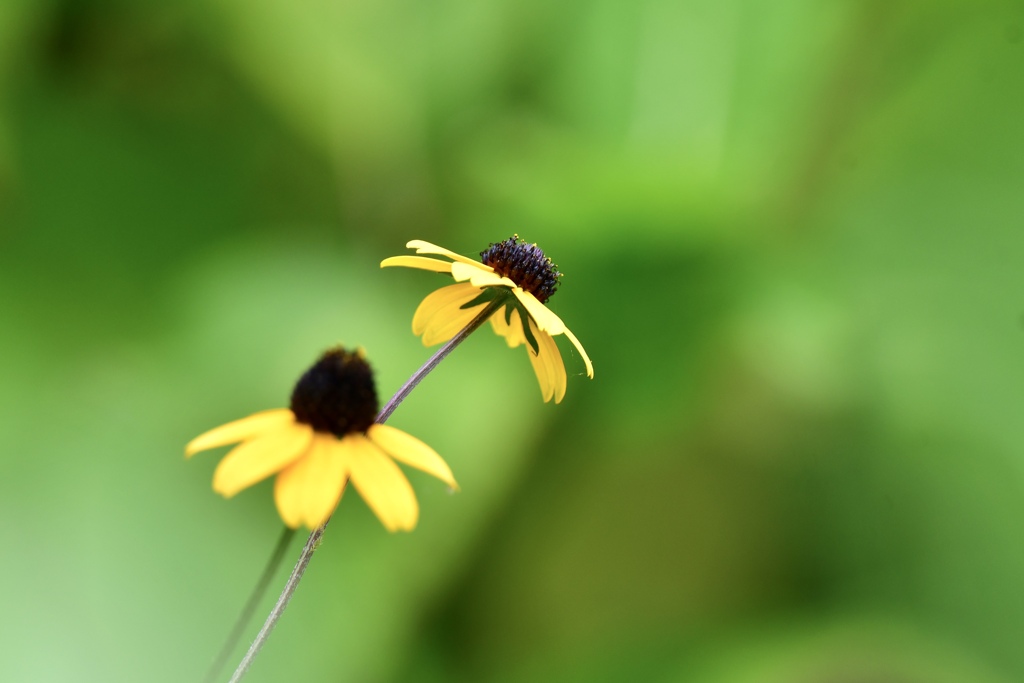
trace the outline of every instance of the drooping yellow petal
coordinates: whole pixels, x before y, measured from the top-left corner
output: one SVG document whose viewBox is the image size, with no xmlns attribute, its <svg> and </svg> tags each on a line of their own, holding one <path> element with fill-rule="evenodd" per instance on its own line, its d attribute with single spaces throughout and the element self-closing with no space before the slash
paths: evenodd
<svg viewBox="0 0 1024 683">
<path fill-rule="evenodd" d="M 337 440 L 333 435 L 314 433 L 310 447 L 304 455 L 280 472 L 275 481 L 274 494 L 278 510 L 285 523 L 293 529 L 304 523 L 308 528 L 313 529 L 325 522 L 337 505 L 342 495 L 348 474 L 347 462 Z"/>
<path fill-rule="evenodd" d="M 292 422 L 262 434 L 238 446 L 226 455 L 215 470 L 213 481 L 213 489 L 226 497 L 231 497 L 243 489 L 281 470 L 306 452 L 312 439 L 313 431 L 308 425 Z"/>
<path fill-rule="evenodd" d="M 564 398 L 567 386 L 567 378 L 564 363 L 561 355 L 557 348 L 553 338 L 548 337 L 549 347 L 549 351 L 551 355 L 551 366 L 554 377 L 554 389 L 555 387 L 554 399 L 556 404 L 560 403 Z"/>
<path fill-rule="evenodd" d="M 594 376 L 593 366 L 591 360 L 579 341 L 573 333 L 567 328 L 563 331 L 566 336 L 579 352 L 584 360 L 588 377 L 592 379 Z"/>
<path fill-rule="evenodd" d="M 538 336 L 538 330 L 534 322 L 527 316 L 525 324 L 529 326 L 529 331 L 538 345 L 538 353 L 534 353 L 532 348 L 528 343 L 526 346 L 526 351 L 539 383 L 544 402 L 548 402 L 553 394 L 552 383 L 545 357 L 541 353 L 542 348 Z"/>
<path fill-rule="evenodd" d="M 542 394 L 543 401 L 546 402 L 550 400 L 554 393 L 553 382 L 550 375 L 548 366 L 546 359 L 542 353 L 534 354 L 531 348 L 527 347 L 527 352 L 532 366 L 537 377 Z"/>
<path fill-rule="evenodd" d="M 486 304 L 482 303 L 467 309 L 463 309 L 456 305 L 452 305 L 436 314 L 432 319 L 423 334 L 422 339 L 424 346 L 430 346 L 448 341 L 473 320 L 482 310 Z"/>
<path fill-rule="evenodd" d="M 421 441 L 403 431 L 387 425 L 374 424 L 367 431 L 367 437 L 393 458 L 398 461 L 421 470 L 441 480 L 457 490 L 458 486 L 448 465 L 434 450 Z"/>
<path fill-rule="evenodd" d="M 544 402 L 550 401 L 553 397 L 557 397 L 556 402 L 560 401 L 565 392 L 565 374 L 557 348 L 551 336 L 544 332 L 539 330 L 532 320 L 528 322 L 531 332 L 538 343 L 538 353 L 534 353 L 531 347 L 527 346 L 527 352 L 538 380 Z"/>
<path fill-rule="evenodd" d="M 407 267 L 437 272 L 451 273 L 452 263 L 431 258 L 416 256 L 411 256 L 406 255 L 387 258 L 381 261 L 380 268 L 395 266 Z"/>
<path fill-rule="evenodd" d="M 290 528 L 294 529 L 302 525 L 304 517 L 303 498 L 307 476 L 307 457 L 301 457 L 278 473 L 274 485 L 274 498 L 279 514 L 286 525 Z"/>
<path fill-rule="evenodd" d="M 294 421 L 294 414 L 289 409 L 275 409 L 256 413 L 245 418 L 228 423 L 208 431 L 192 440 L 186 445 L 185 452 L 187 458 L 199 452 L 249 439 L 266 431 L 273 431 Z"/>
<path fill-rule="evenodd" d="M 406 245 L 407 248 L 415 248 L 418 254 L 433 254 L 446 256 L 458 262 L 472 264 L 485 268 L 487 267 L 480 263 L 469 258 L 438 246 L 431 243 L 420 240 L 411 240 Z"/>
<path fill-rule="evenodd" d="M 501 309 L 491 316 L 490 320 L 496 334 L 505 338 L 509 348 L 515 348 L 527 341 L 523 330 L 518 311 L 513 309 L 509 318 L 509 322 L 506 322 L 506 316 L 505 309 Z"/>
<path fill-rule="evenodd" d="M 350 467 L 350 481 L 383 524 L 389 531 L 412 530 L 418 521 L 418 503 L 410 483 L 393 460 L 363 435 L 352 435 L 341 443 L 347 451 L 347 457 Z"/>
<path fill-rule="evenodd" d="M 452 275 L 455 280 L 460 282 L 468 280 L 470 284 L 478 287 L 497 286 L 516 287 L 516 284 L 509 278 L 500 276 L 487 266 L 480 264 L 473 264 L 453 263 L 451 271 Z M 488 270 L 481 270 L 485 268 Z"/>
<path fill-rule="evenodd" d="M 552 312 L 531 293 L 516 287 L 513 291 L 515 295 L 523 305 L 534 321 L 540 329 L 547 332 L 552 335 L 563 334 L 566 328 L 564 324 L 558 316 Z"/>
<path fill-rule="evenodd" d="M 422 334 L 435 316 L 440 315 L 450 316 L 449 308 L 457 309 L 479 295 L 479 289 L 467 283 L 459 283 L 443 287 L 433 292 L 423 299 L 414 314 L 412 325 L 413 333 L 418 336 Z"/>
</svg>

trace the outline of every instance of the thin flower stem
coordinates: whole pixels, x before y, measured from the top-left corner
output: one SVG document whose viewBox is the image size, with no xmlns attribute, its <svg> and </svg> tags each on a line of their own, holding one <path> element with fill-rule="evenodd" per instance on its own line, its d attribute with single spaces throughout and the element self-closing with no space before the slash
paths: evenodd
<svg viewBox="0 0 1024 683">
<path fill-rule="evenodd" d="M 213 683 L 218 679 L 220 672 L 237 645 L 247 625 L 281 563 L 288 547 L 295 535 L 296 531 L 285 526 L 273 551 L 266 565 L 218 655 L 210 667 L 203 683 Z"/>
<path fill-rule="evenodd" d="M 287 606 L 315 551 L 325 530 L 328 521 L 313 530 L 306 542 L 299 559 L 287 581 L 285 587 L 256 638 L 230 679 L 230 683 L 236 683 L 241 680 L 246 673 L 282 614 Z"/>
<path fill-rule="evenodd" d="M 433 369 L 463 341 L 505 304 L 506 296 L 499 295 L 494 299 L 464 328 L 438 350 L 394 395 L 381 410 L 376 419 L 376 423 L 384 423 L 407 396 Z"/>
<path fill-rule="evenodd" d="M 283 590 L 261 629 L 230 679 L 229 683 L 239 683 L 264 645 L 293 595 L 330 521 L 330 516 L 324 523 L 312 531 L 290 576 Z M 489 302 L 487 306 L 464 328 L 438 350 L 394 395 L 378 413 L 374 423 L 382 424 L 387 420 L 398 406 L 421 381 L 464 340 L 507 302 L 507 296 L 499 295 Z"/>
</svg>

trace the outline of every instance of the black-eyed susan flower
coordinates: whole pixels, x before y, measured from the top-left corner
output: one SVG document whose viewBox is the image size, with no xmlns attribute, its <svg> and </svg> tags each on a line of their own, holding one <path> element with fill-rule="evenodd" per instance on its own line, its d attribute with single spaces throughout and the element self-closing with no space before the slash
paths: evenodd
<svg viewBox="0 0 1024 683">
<path fill-rule="evenodd" d="M 186 447 L 186 458 L 205 450 L 240 442 L 219 464 L 213 476 L 213 489 L 228 498 L 275 473 L 274 497 L 280 516 L 291 529 L 304 524 L 312 530 L 325 522 L 337 505 L 349 481 L 385 526 L 390 531 L 414 529 L 418 519 L 418 504 L 412 487 L 394 460 L 432 474 L 452 487 L 458 487 L 448 466 L 432 448 L 401 430 L 374 421 L 379 407 L 371 369 L 362 354 L 338 348 L 327 351 L 298 381 L 292 394 L 290 408 L 264 411 L 210 430 L 191 441 Z"/>
<path fill-rule="evenodd" d="M 557 289 L 561 273 L 537 245 L 524 242 L 517 234 L 508 239 L 491 245 L 480 254 L 482 263 L 424 241 L 414 240 L 407 243 L 406 247 L 416 249 L 416 253 L 442 256 L 450 260 L 410 255 L 391 257 L 381 261 L 381 267 L 400 266 L 450 274 L 456 282 L 433 292 L 422 301 L 413 317 L 412 330 L 428 346 L 450 340 L 498 297 L 502 297 L 502 304 L 490 318 L 494 331 L 505 339 L 510 349 L 526 344 L 529 357 L 539 382 L 544 401 L 560 402 L 565 394 L 567 377 L 564 364 L 553 337 L 564 334 L 579 352 L 585 363 L 587 375 L 593 378 L 593 365 L 578 339 L 545 304 Z"/>
</svg>

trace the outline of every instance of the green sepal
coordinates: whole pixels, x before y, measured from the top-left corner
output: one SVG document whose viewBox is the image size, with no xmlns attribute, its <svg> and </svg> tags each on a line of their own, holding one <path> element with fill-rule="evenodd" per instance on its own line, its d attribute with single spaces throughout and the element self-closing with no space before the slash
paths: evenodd
<svg viewBox="0 0 1024 683">
<path fill-rule="evenodd" d="M 517 299 L 514 305 L 519 313 L 524 335 L 535 355 L 539 355 L 539 345 L 535 337 L 532 332 L 529 322 L 531 319 L 525 308 Z M 510 313 L 506 313 L 510 318 Z M 510 306 L 505 309 L 508 310 Z"/>
<path fill-rule="evenodd" d="M 460 310 L 469 309 L 489 302 L 495 299 L 498 294 L 493 287 L 487 287 L 482 289 L 478 296 L 472 300 L 460 306 Z"/>
</svg>

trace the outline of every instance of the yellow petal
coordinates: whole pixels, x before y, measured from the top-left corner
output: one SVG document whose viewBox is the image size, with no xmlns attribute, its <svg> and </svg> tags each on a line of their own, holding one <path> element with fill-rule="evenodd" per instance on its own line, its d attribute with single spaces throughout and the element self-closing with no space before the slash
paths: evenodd
<svg viewBox="0 0 1024 683">
<path fill-rule="evenodd" d="M 452 305 L 435 315 L 421 337 L 424 345 L 429 346 L 448 341 L 473 320 L 482 310 L 486 303 L 482 303 L 469 309 L 463 309 L 456 305 Z"/>
<path fill-rule="evenodd" d="M 275 480 L 274 487 L 274 498 L 279 514 L 286 525 L 290 528 L 295 529 L 301 525 L 304 517 L 303 497 L 305 490 L 307 457 L 302 457 L 280 471 Z"/>
<path fill-rule="evenodd" d="M 446 256 L 457 262 L 477 265 L 484 268 L 489 268 L 476 261 L 433 244 L 420 240 L 411 240 L 406 245 L 407 248 L 415 248 L 419 254 L 433 254 Z"/>
<path fill-rule="evenodd" d="M 536 325 L 530 320 L 531 331 L 537 341 L 538 347 L 538 353 L 534 354 L 531 348 L 527 345 L 527 352 L 539 383 L 543 399 L 546 402 L 556 397 L 556 404 L 564 396 L 566 380 L 564 368 L 556 345 L 550 335 L 537 329 Z"/>
<path fill-rule="evenodd" d="M 496 334 L 505 338 L 509 348 L 515 348 L 527 341 L 523 330 L 518 311 L 513 309 L 509 318 L 509 322 L 506 323 L 506 318 L 505 309 L 501 309 L 493 315 L 490 320 Z"/>
<path fill-rule="evenodd" d="M 437 272 L 442 272 L 451 273 L 452 263 L 430 258 L 406 255 L 386 258 L 380 264 L 381 268 L 393 266 L 397 266 L 413 268 Z"/>
<path fill-rule="evenodd" d="M 564 397 L 567 383 L 567 377 L 562 357 L 555 341 L 549 334 L 542 331 L 536 333 L 540 353 L 548 367 L 548 371 L 552 386 L 555 403 L 560 403 Z"/>
<path fill-rule="evenodd" d="M 213 481 L 213 490 L 229 498 L 245 488 L 281 470 L 307 451 L 314 431 L 307 425 L 294 422 L 271 431 L 267 431 L 237 447 L 227 454 L 215 470 Z"/>
<path fill-rule="evenodd" d="M 389 531 L 412 530 L 418 521 L 418 504 L 410 483 L 392 459 L 388 457 L 375 445 L 362 435 L 352 435 L 345 441 L 350 469 L 350 481 L 383 524 Z"/>
<path fill-rule="evenodd" d="M 487 266 L 480 264 L 473 264 L 453 263 L 451 272 L 454 279 L 461 282 L 467 280 L 473 285 L 478 287 L 499 286 L 515 287 L 516 285 L 511 279 L 501 276 L 494 272 Z M 488 270 L 481 270 L 485 268 Z"/>
<path fill-rule="evenodd" d="M 458 486 L 448 465 L 434 450 L 421 441 L 399 429 L 384 424 L 375 424 L 368 429 L 367 435 L 373 442 L 393 458 L 398 461 L 426 472 L 457 489 Z"/>
<path fill-rule="evenodd" d="M 591 360 L 579 341 L 573 333 L 567 328 L 563 332 L 580 353 L 585 363 L 588 377 L 592 379 L 594 376 L 593 366 Z"/>
<path fill-rule="evenodd" d="M 274 492 L 276 505 L 282 518 L 289 527 L 296 528 L 302 523 L 312 530 L 325 521 L 335 509 L 342 495 L 348 474 L 347 460 L 338 440 L 332 435 L 315 433 L 309 449 L 304 455 L 280 472 L 276 479 Z"/>
<path fill-rule="evenodd" d="M 467 283 L 459 283 L 443 287 L 433 292 L 423 299 L 414 314 L 412 325 L 413 333 L 418 336 L 424 332 L 433 318 L 440 314 L 451 315 L 445 312 L 450 308 L 457 310 L 460 306 L 470 301 L 479 294 L 480 290 Z"/>
<path fill-rule="evenodd" d="M 552 335 L 556 335 L 564 333 L 566 328 L 564 324 L 558 316 L 552 312 L 531 293 L 516 287 L 513 291 L 516 296 L 536 323 L 540 329 L 547 332 Z"/>
<path fill-rule="evenodd" d="M 190 457 L 199 452 L 249 439 L 263 432 L 276 430 L 294 421 L 294 414 L 289 409 L 274 409 L 253 414 L 245 418 L 225 424 L 204 433 L 188 443 L 185 450 L 186 457 Z"/>
<path fill-rule="evenodd" d="M 553 382 L 549 373 L 548 365 L 543 354 L 534 354 L 531 349 L 527 346 L 527 352 L 541 389 L 543 401 L 546 402 L 552 398 L 554 391 Z"/>
</svg>

